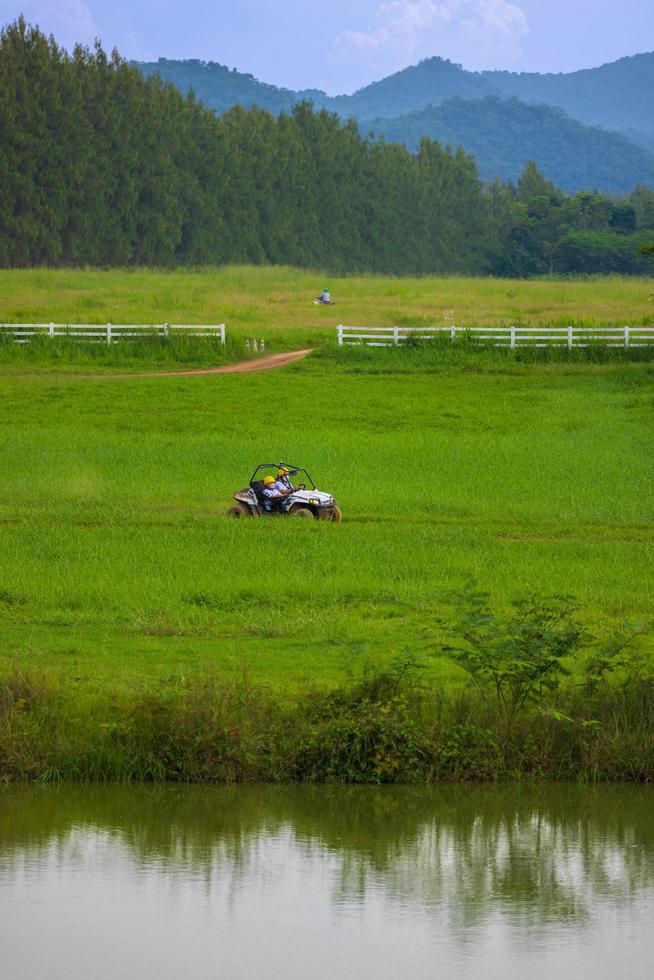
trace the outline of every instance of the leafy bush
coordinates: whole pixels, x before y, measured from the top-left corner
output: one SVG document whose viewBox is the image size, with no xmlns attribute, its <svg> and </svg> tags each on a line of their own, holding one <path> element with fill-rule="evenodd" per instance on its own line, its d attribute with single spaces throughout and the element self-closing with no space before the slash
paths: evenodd
<svg viewBox="0 0 654 980">
<path fill-rule="evenodd" d="M 454 596 L 457 619 L 453 624 L 445 624 L 445 631 L 455 640 L 455 645 L 440 645 L 438 649 L 448 654 L 467 672 L 484 698 L 493 697 L 508 729 L 529 705 L 542 704 L 544 697 L 558 689 L 561 678 L 569 675 L 562 659 L 577 651 L 586 637 L 585 630 L 571 618 L 576 606 L 571 600 L 559 597 L 543 599 L 532 598 L 514 601 L 506 614 L 498 613 L 491 607 L 489 594 L 469 590 Z"/>
</svg>

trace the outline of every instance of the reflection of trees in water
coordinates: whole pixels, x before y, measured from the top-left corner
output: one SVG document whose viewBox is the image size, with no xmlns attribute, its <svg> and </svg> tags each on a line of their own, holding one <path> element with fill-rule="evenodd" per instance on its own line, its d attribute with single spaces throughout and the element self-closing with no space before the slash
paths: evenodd
<svg viewBox="0 0 654 980">
<path fill-rule="evenodd" d="M 654 882 L 654 855 L 644 862 L 642 849 L 598 833 L 596 827 L 572 820 L 564 824 L 534 811 L 489 821 L 482 815 L 465 826 L 444 824 L 436 817 L 422 829 L 411 847 L 397 847 L 382 879 L 385 890 L 398 900 L 408 897 L 427 905 L 446 904 L 459 926 L 470 926 L 483 919 L 491 908 L 499 909 L 524 922 L 530 918 L 539 922 L 583 918 L 590 904 L 605 896 L 622 903 L 637 891 Z M 344 860 L 339 893 L 344 900 L 356 889 L 366 889 L 360 860 L 347 855 Z"/>
<path fill-rule="evenodd" d="M 55 856 L 60 863 L 80 864 L 87 859 L 89 842 L 120 842 L 131 864 L 182 877 L 185 871 L 205 879 L 208 887 L 217 880 L 230 893 L 252 881 L 264 882 L 280 871 L 270 855 L 300 855 L 313 871 L 326 869 L 335 903 L 363 901 L 371 888 L 381 889 L 392 901 L 446 906 L 456 925 L 467 926 L 481 921 L 491 909 L 499 909 L 524 923 L 582 919 L 591 904 L 605 897 L 623 903 L 654 883 L 654 822 L 650 818 L 653 790 L 631 787 L 607 787 L 594 790 L 546 785 L 535 789 L 447 787 L 440 788 L 248 787 L 229 788 L 123 787 L 8 788 L 0 793 L 0 872 L 11 872 L 18 862 Z"/>
</svg>

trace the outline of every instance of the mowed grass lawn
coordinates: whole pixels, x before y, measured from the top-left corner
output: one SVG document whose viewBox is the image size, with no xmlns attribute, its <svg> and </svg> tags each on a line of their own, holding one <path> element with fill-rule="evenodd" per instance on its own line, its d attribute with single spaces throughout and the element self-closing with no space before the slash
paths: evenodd
<svg viewBox="0 0 654 980">
<path fill-rule="evenodd" d="M 525 593 L 573 595 L 588 626 L 599 633 L 651 615 L 654 592 L 654 367 L 645 363 L 581 364 L 439 363 L 418 351 L 326 352 L 278 372 L 244 375 L 139 379 L 81 378 L 32 370 L 0 374 L 0 627 L 3 658 L 53 665 L 77 685 L 127 685 L 185 674 L 210 666 L 229 678 L 243 674 L 280 688 L 337 682 L 400 654 L 428 654 L 450 591 L 473 580 L 500 604 Z M 232 492 L 245 484 L 256 463 L 280 458 L 305 464 L 321 487 L 335 492 L 345 515 L 341 526 L 285 519 L 236 522 L 224 516 Z M 451 675 L 447 660 L 430 666 L 435 675 Z"/>
</svg>

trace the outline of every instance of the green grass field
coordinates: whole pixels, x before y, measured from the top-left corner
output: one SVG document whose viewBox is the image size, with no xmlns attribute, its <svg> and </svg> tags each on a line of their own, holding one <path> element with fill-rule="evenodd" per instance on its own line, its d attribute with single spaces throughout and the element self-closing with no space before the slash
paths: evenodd
<svg viewBox="0 0 654 980">
<path fill-rule="evenodd" d="M 515 281 L 486 278 L 394 278 L 375 276 L 358 276 L 343 278 L 285 268 L 223 267 L 195 271 L 0 270 L 0 322 L 169 323 L 225 323 L 233 336 L 264 336 L 269 343 L 284 342 L 290 334 L 294 341 L 312 340 L 321 335 L 332 336 L 337 323 L 372 326 L 425 324 L 442 325 L 444 310 L 453 310 L 457 325 L 467 326 L 509 323 L 563 325 L 579 323 L 585 325 L 627 323 L 638 325 L 654 323 L 654 279 L 613 277 L 558 280 Z M 326 283 L 330 287 L 337 306 L 324 308 L 314 306 L 312 300 Z"/>
<path fill-rule="evenodd" d="M 23 348 L 0 342 L 0 779 L 331 779 L 365 781 L 558 777 L 650 780 L 654 744 L 651 630 L 640 636 L 623 674 L 589 692 L 586 654 L 580 654 L 558 695 L 535 706 L 510 731 L 492 704 L 461 688 L 466 676 L 447 657 L 433 655 L 444 635 L 438 620 L 452 617 L 451 592 L 475 582 L 501 611 L 514 596 L 572 595 L 586 629 L 601 639 L 628 624 L 651 623 L 654 592 L 654 360 L 640 351 L 509 352 L 436 344 L 420 349 L 337 349 L 335 324 L 442 323 L 443 310 L 453 308 L 457 323 L 604 324 L 653 322 L 654 281 L 621 279 L 513 283 L 488 280 L 329 279 L 285 269 L 225 269 L 196 272 L 33 271 L 0 273 L 0 322 L 226 322 L 229 345 L 144 343 L 108 347 L 45 341 Z M 237 522 L 224 516 L 233 491 L 244 485 L 257 462 L 281 458 L 307 465 L 321 487 L 335 493 L 345 514 L 342 525 L 282 519 Z M 219 364 L 245 357 L 245 337 L 264 337 L 269 351 L 313 346 L 311 358 L 272 373 L 136 378 L 128 374 L 161 367 Z M 425 665 L 419 686 L 399 689 L 384 668 L 413 659 Z M 311 299 L 327 281 L 339 305 L 331 310 L 313 307 Z"/>
<path fill-rule="evenodd" d="M 336 683 L 398 655 L 426 653 L 450 591 L 473 579 L 498 602 L 526 593 L 574 595 L 587 625 L 602 634 L 623 621 L 649 618 L 654 594 L 654 367 L 646 363 L 517 363 L 497 355 L 463 357 L 452 363 L 429 351 L 322 351 L 291 367 L 271 373 L 199 377 L 122 379 L 74 377 L 38 361 L 0 373 L 1 480 L 0 487 L 0 624 L 3 660 L 50 665 L 75 684 L 94 689 L 185 675 L 210 666 L 226 679 L 246 674 L 279 690 Z M 245 484 L 256 462 L 279 458 L 305 463 L 320 486 L 335 493 L 345 514 L 341 525 L 275 520 L 236 522 L 224 516 L 232 492 Z M 448 660 L 431 661 L 433 676 L 456 676 Z"/>
</svg>

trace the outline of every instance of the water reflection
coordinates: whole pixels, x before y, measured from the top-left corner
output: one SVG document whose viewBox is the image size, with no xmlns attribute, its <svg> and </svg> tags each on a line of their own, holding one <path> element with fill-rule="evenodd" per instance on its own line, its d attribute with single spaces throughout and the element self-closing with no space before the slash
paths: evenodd
<svg viewBox="0 0 654 980">
<path fill-rule="evenodd" d="M 608 976 L 628 956 L 630 978 L 638 978 L 654 950 L 645 924 L 654 911 L 654 796 L 649 788 L 619 787 L 592 789 L 544 786 L 536 789 L 443 787 L 439 788 L 182 788 L 174 787 L 8 788 L 0 791 L 0 930 L 20 931 L 23 917 L 41 908 L 44 922 L 60 917 L 65 931 L 64 901 L 73 915 L 83 902 L 94 937 L 99 916 L 118 917 L 131 909 L 122 929 L 131 931 L 134 916 L 144 916 L 140 935 L 145 944 L 159 943 L 157 971 L 140 946 L 136 929 L 127 946 L 131 963 L 143 956 L 143 976 L 176 976 L 177 954 L 195 957 L 195 976 L 251 976 L 356 976 L 363 966 L 377 976 L 395 976 L 410 963 L 412 976 L 467 976 L 482 968 L 485 977 L 541 976 L 558 963 L 559 980 L 593 964 L 594 977 Z M 40 976 L 30 955 L 11 949 L 17 976 Z M 181 919 L 188 925 L 173 951 L 166 952 L 170 938 L 159 925 Z M 616 929 L 626 936 L 625 923 L 632 929 L 624 950 L 616 948 Z M 125 970 L 112 948 L 106 971 Z M 209 953 L 203 958 L 189 948 L 190 936 Z M 61 975 L 76 976 L 66 958 Z"/>
</svg>

